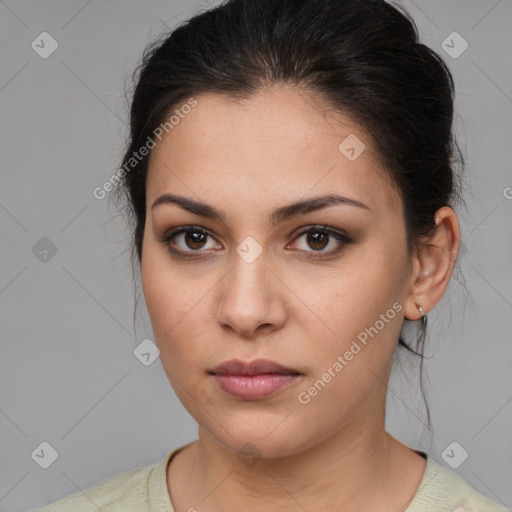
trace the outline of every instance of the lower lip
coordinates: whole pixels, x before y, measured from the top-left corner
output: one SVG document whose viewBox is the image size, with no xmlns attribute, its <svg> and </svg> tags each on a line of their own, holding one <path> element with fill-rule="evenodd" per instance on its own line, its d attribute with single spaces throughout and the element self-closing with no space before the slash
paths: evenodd
<svg viewBox="0 0 512 512">
<path fill-rule="evenodd" d="M 241 399 L 254 400 L 266 398 L 283 389 L 289 386 L 301 376 L 299 375 L 268 373 L 270 374 L 248 375 L 214 375 L 216 381 L 220 388 L 231 395 Z"/>
</svg>

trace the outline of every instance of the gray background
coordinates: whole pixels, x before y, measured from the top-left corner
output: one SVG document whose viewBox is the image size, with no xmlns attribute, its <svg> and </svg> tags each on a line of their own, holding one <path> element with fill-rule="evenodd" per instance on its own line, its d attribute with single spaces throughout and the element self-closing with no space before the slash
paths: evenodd
<svg viewBox="0 0 512 512">
<path fill-rule="evenodd" d="M 106 200 L 96 200 L 91 192 L 113 174 L 122 154 L 128 113 L 123 88 L 148 41 L 208 4 L 190 1 L 37 1 L 0 1 L 1 74 L 0 79 L 1 158 L 0 221 L 2 230 L 0 288 L 0 311 L 2 327 L 0 367 L 0 511 L 24 511 L 40 507 L 121 472 L 158 461 L 170 450 L 196 438 L 196 425 L 176 398 L 158 360 L 146 367 L 132 354 L 135 347 L 152 333 L 142 299 L 135 332 L 132 321 L 134 297 L 127 247 L 129 235 L 120 217 Z M 457 87 L 457 131 L 466 156 L 467 211 L 459 209 L 464 244 L 460 260 L 465 286 L 455 276 L 445 297 L 429 316 L 430 332 L 426 352 L 432 356 L 426 367 L 430 383 L 429 402 L 433 419 L 433 435 L 422 436 L 425 418 L 418 390 L 418 367 L 406 358 L 392 376 L 389 393 L 387 430 L 410 446 L 423 449 L 444 466 L 443 449 L 456 440 L 470 455 L 456 471 L 480 492 L 512 508 L 512 329 L 511 228 L 512 200 L 511 147 L 512 77 L 510 60 L 512 5 L 511 0 L 417 0 L 404 2 L 418 24 L 422 40 L 444 56 L 454 74 Z M 45 30 L 60 44 L 50 57 L 44 60 L 30 47 L 33 40 Z M 58 459 L 45 471 L 30 456 L 44 440 L 58 451 Z M 445 53 L 440 44 L 455 30 L 470 44 L 456 60 Z M 42 262 L 34 253 L 45 236 L 58 248 Z"/>
</svg>

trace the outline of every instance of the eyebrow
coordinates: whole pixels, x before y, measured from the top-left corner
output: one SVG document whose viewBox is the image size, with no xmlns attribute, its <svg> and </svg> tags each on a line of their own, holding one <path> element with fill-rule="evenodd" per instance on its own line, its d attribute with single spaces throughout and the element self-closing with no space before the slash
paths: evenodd
<svg viewBox="0 0 512 512">
<path fill-rule="evenodd" d="M 299 215 L 302 215 L 328 207 L 336 205 L 347 205 L 371 211 L 371 208 L 365 204 L 357 200 L 335 194 L 320 196 L 305 200 L 300 200 L 275 209 L 268 216 L 270 222 L 274 225 Z M 158 197 L 153 203 L 151 208 L 154 210 L 160 205 L 165 204 L 176 204 L 185 210 L 194 214 L 200 216 L 222 221 L 225 221 L 225 212 L 213 206 L 203 202 L 193 200 L 182 196 L 167 193 Z"/>
</svg>

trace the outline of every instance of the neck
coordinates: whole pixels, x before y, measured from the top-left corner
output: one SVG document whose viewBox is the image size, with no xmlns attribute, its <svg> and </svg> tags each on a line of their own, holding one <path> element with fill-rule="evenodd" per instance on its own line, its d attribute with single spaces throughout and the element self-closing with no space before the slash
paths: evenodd
<svg viewBox="0 0 512 512">
<path fill-rule="evenodd" d="M 298 453 L 284 457 L 259 459 L 247 464 L 237 454 L 220 443 L 203 429 L 199 427 L 199 440 L 192 444 L 183 475 L 185 485 L 183 509 L 188 510 L 194 507 L 201 512 L 239 509 L 242 502 L 246 511 L 262 510 L 286 512 L 303 508 L 307 510 L 346 510 L 385 511 L 389 502 L 389 510 L 399 511 L 404 510 L 416 491 L 424 471 L 425 461 L 412 450 L 389 435 L 384 428 L 384 414 L 377 425 L 373 414 L 373 422 L 362 422 L 360 417 L 319 444 Z"/>
</svg>

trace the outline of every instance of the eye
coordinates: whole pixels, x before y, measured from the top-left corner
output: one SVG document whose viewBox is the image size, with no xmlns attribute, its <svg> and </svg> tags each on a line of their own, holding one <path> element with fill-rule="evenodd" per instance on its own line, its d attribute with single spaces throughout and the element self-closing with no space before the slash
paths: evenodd
<svg viewBox="0 0 512 512">
<path fill-rule="evenodd" d="M 313 226 L 301 232 L 295 240 L 305 237 L 303 247 L 299 249 L 309 253 L 308 257 L 313 258 L 313 259 L 333 255 L 341 251 L 346 244 L 352 243 L 352 240 L 347 235 L 343 233 L 325 226 Z M 329 247 L 332 247 L 326 251 L 325 249 Z"/>
<path fill-rule="evenodd" d="M 214 239 L 209 233 L 200 227 L 192 226 L 187 226 L 170 230 L 162 236 L 158 237 L 158 241 L 166 245 L 170 253 L 176 257 L 189 258 L 200 257 L 200 253 L 207 252 L 208 249 L 216 249 L 215 243 L 208 244 L 208 239 Z M 308 258 L 315 259 L 333 255 L 341 251 L 346 244 L 352 243 L 352 239 L 343 233 L 326 226 L 313 226 L 304 230 L 296 237 L 295 241 L 303 237 L 306 247 L 299 248 L 300 250 L 308 253 Z M 330 249 L 324 250 L 329 247 Z"/>
<path fill-rule="evenodd" d="M 181 257 L 195 257 L 194 253 L 207 252 L 200 249 L 210 249 L 215 248 L 215 244 L 208 245 L 208 238 L 214 239 L 208 232 L 201 228 L 193 226 L 186 227 L 182 227 L 171 230 L 158 238 L 159 241 L 166 245 L 171 254 Z"/>
</svg>

